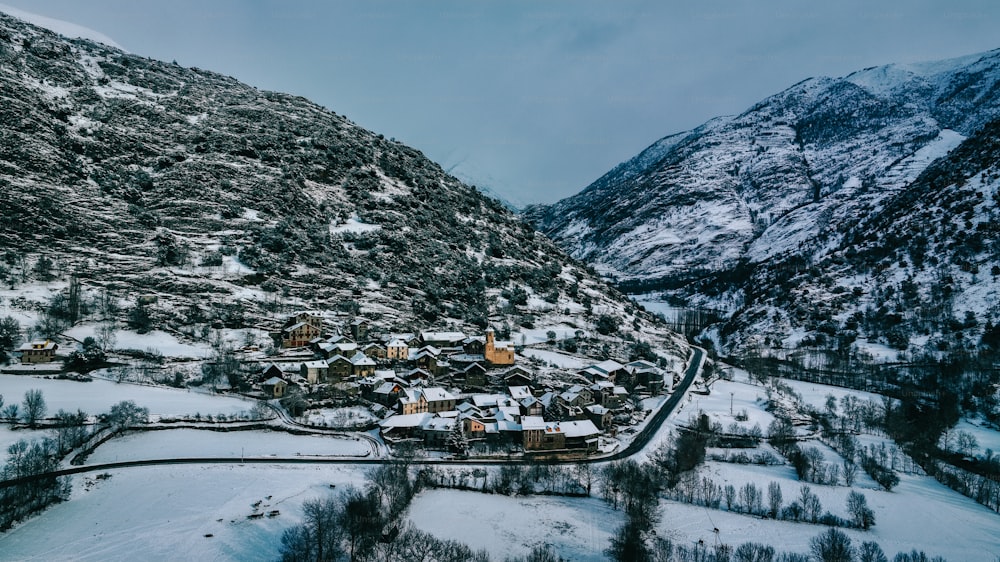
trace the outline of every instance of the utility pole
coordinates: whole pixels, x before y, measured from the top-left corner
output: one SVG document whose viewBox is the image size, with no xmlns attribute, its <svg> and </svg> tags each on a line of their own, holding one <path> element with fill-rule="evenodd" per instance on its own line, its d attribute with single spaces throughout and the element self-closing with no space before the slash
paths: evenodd
<svg viewBox="0 0 1000 562">
<path fill-rule="evenodd" d="M 734 394 L 735 393 L 731 392 L 731 401 L 730 414 L 733 415 L 733 398 Z"/>
</svg>

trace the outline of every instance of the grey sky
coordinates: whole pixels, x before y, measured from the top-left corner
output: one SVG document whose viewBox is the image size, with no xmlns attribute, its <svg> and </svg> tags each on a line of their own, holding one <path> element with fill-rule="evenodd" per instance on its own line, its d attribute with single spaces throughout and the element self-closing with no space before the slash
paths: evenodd
<svg viewBox="0 0 1000 562">
<path fill-rule="evenodd" d="M 694 127 L 715 116 L 740 112 L 759 100 L 810 76 L 837 76 L 878 64 L 941 59 L 1000 48 L 1000 3 L 993 0 L 779 0 L 625 1 L 551 0 L 514 1 L 468 0 L 443 1 L 237 0 L 0 0 L 16 8 L 89 27 L 109 36 L 132 53 L 225 73 L 257 87 L 302 95 L 352 119 L 360 125 L 412 145 L 471 183 L 490 188 L 517 204 L 554 201 L 580 191 L 599 176 L 662 136 Z"/>
</svg>

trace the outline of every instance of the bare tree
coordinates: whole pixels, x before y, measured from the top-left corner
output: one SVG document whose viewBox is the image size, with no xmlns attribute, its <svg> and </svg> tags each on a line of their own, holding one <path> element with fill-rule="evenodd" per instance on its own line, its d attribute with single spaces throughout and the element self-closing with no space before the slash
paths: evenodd
<svg viewBox="0 0 1000 562">
<path fill-rule="evenodd" d="M 864 530 L 867 530 L 875 524 L 875 518 L 874 513 L 868 506 L 866 498 L 861 492 L 851 491 L 847 499 L 847 508 L 850 515 L 855 526 Z"/>
<path fill-rule="evenodd" d="M 782 490 L 780 484 L 775 481 L 769 482 L 768 491 L 768 499 L 769 513 L 772 518 L 777 518 L 780 513 L 782 505 Z"/>
<path fill-rule="evenodd" d="M 45 401 L 41 390 L 37 389 L 32 389 L 25 392 L 23 403 L 23 416 L 24 422 L 32 428 L 36 427 L 38 421 L 45 415 L 46 409 Z"/>
<path fill-rule="evenodd" d="M 850 539 L 846 534 L 839 530 L 834 528 L 830 528 L 825 532 L 812 538 L 810 542 L 810 548 L 815 558 L 822 562 L 844 562 L 853 560 L 855 552 Z"/>
<path fill-rule="evenodd" d="M 888 562 L 887 558 L 880 546 L 876 543 L 872 541 L 867 541 L 862 543 L 858 550 L 858 562 Z"/>
</svg>

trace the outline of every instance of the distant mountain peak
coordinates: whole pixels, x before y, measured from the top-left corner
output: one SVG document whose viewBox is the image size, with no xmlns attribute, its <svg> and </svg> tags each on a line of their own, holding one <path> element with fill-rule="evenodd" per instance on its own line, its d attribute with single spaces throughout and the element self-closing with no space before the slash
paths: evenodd
<svg viewBox="0 0 1000 562">
<path fill-rule="evenodd" d="M 730 345 L 745 345 L 754 333 L 775 332 L 768 340 L 778 345 L 794 330 L 816 329 L 816 325 L 798 316 L 827 299 L 840 303 L 834 310 L 840 321 L 868 303 L 877 308 L 882 292 L 872 298 L 867 291 L 885 280 L 872 281 L 871 271 L 855 271 L 843 261 L 852 240 L 880 238 L 870 228 L 897 228 L 902 221 L 866 222 L 900 201 L 932 171 L 943 178 L 938 162 L 952 162 L 966 179 L 985 172 L 984 204 L 966 217 L 993 216 L 995 179 L 989 163 L 978 160 L 947 160 L 952 153 L 975 154 L 967 145 L 984 146 L 1000 115 L 1000 49 L 936 62 L 886 65 L 862 70 L 841 78 L 809 78 L 767 98 L 738 115 L 713 119 L 692 131 L 665 137 L 632 159 L 614 168 L 580 193 L 549 206 L 531 207 L 524 215 L 572 255 L 607 273 L 629 291 L 664 290 L 677 302 L 735 312 L 725 333 Z M 795 293 L 786 276 L 804 271 L 820 274 L 832 285 L 825 288 L 799 280 L 810 288 L 804 302 L 788 302 Z M 1000 243 L 992 244 L 960 262 L 966 270 L 986 269 Z M 978 275 L 951 288 L 962 291 L 994 290 L 998 277 Z M 920 255 L 903 270 L 918 280 L 930 266 Z M 944 246 L 960 247 L 970 235 L 947 229 Z M 785 313 L 778 330 L 772 324 L 774 312 L 797 306 L 802 308 Z M 939 255 L 935 267 L 954 267 L 955 256 Z M 916 214 L 930 199 L 907 199 Z M 850 290 L 851 299 L 828 293 L 839 285 Z M 946 321 L 920 323 L 920 330 L 932 330 Z M 901 246 L 883 251 L 901 255 L 909 251 Z M 950 278 L 961 279 L 968 271 L 955 271 Z M 996 323 L 1000 311 L 985 313 Z"/>
</svg>

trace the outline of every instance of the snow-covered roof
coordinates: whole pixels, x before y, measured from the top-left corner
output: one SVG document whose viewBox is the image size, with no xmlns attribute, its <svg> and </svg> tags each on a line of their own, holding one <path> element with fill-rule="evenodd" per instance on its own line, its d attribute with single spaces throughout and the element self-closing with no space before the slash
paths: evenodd
<svg viewBox="0 0 1000 562">
<path fill-rule="evenodd" d="M 596 415 L 603 415 L 611 411 L 602 406 L 594 404 L 596 405 L 590 405 L 585 407 L 585 409 L 592 413 Z"/>
<path fill-rule="evenodd" d="M 425 345 L 417 349 L 417 353 L 428 353 L 436 357 L 441 354 L 441 350 L 433 345 Z"/>
<path fill-rule="evenodd" d="M 442 387 L 430 387 L 423 390 L 424 395 L 429 402 L 433 401 L 456 400 L 456 397 Z"/>
<path fill-rule="evenodd" d="M 526 386 L 512 386 L 508 388 L 509 395 L 515 400 L 519 401 L 525 398 L 533 396 L 532 395 L 530 388 Z"/>
<path fill-rule="evenodd" d="M 456 407 L 459 412 L 472 415 L 481 415 L 480 409 L 473 404 L 468 402 L 463 402 Z"/>
<path fill-rule="evenodd" d="M 584 369 L 580 372 L 585 375 L 589 376 L 595 379 L 600 378 L 605 379 L 609 376 L 608 372 L 602 370 L 593 366 Z"/>
<path fill-rule="evenodd" d="M 462 368 L 462 372 L 466 373 L 472 370 L 484 370 L 485 372 L 485 368 L 477 362 L 473 362 L 473 363 L 467 366 L 463 369 Z"/>
<path fill-rule="evenodd" d="M 376 362 L 365 354 L 361 352 L 357 352 L 350 360 L 353 366 L 375 366 Z"/>
<path fill-rule="evenodd" d="M 387 347 L 394 348 L 404 348 L 409 346 L 404 340 L 398 339 L 393 339 L 387 343 Z"/>
<path fill-rule="evenodd" d="M 396 373 L 392 370 L 374 370 L 374 377 L 385 380 L 390 380 L 396 378 Z"/>
<path fill-rule="evenodd" d="M 612 360 L 607 360 L 600 363 L 591 366 L 602 371 L 606 373 L 610 373 L 624 368 L 624 365 L 616 361 Z"/>
<path fill-rule="evenodd" d="M 402 404 L 407 404 L 420 402 L 419 401 L 422 395 L 422 389 L 405 389 L 399 399 Z"/>
<path fill-rule="evenodd" d="M 475 406 L 480 408 L 497 406 L 502 400 L 506 398 L 506 395 L 500 394 L 473 394 L 470 398 Z"/>
<path fill-rule="evenodd" d="M 319 359 L 321 360 L 306 361 L 301 364 L 308 369 L 323 369 L 328 368 L 328 364 L 326 360 Z"/>
<path fill-rule="evenodd" d="M 461 332 L 433 332 L 425 331 L 420 334 L 422 341 L 436 341 L 455 342 L 459 342 L 465 339 L 466 335 Z"/>
<path fill-rule="evenodd" d="M 424 412 L 423 413 L 400 415 L 393 415 L 379 422 L 380 427 L 384 429 L 394 428 L 421 427 L 428 420 L 433 417 L 433 414 Z"/>
<path fill-rule="evenodd" d="M 521 419 L 521 423 L 522 429 L 526 431 L 531 430 L 544 430 L 546 426 L 545 420 L 540 416 L 523 416 Z"/>
<path fill-rule="evenodd" d="M 601 431 L 589 420 L 577 420 L 571 421 L 556 422 L 555 425 L 565 434 L 567 438 L 580 437 L 587 437 L 599 435 Z"/>
<path fill-rule="evenodd" d="M 262 383 L 265 385 L 272 386 L 276 385 L 280 383 L 284 383 L 287 384 L 284 380 L 278 377 L 272 377 Z"/>
<path fill-rule="evenodd" d="M 629 363 L 625 366 L 634 372 L 647 371 L 651 370 L 654 371 L 658 370 L 655 364 L 648 361 L 642 360 L 637 360 Z"/>
<path fill-rule="evenodd" d="M 437 416 L 425 420 L 421 427 L 424 431 L 450 432 L 453 429 L 456 422 L 456 418 L 448 418 Z"/>
<path fill-rule="evenodd" d="M 392 393 L 394 389 L 400 386 L 396 383 L 387 381 L 387 382 L 382 383 L 379 387 L 374 390 L 374 393 L 379 394 L 385 394 L 387 395 Z"/>
</svg>

